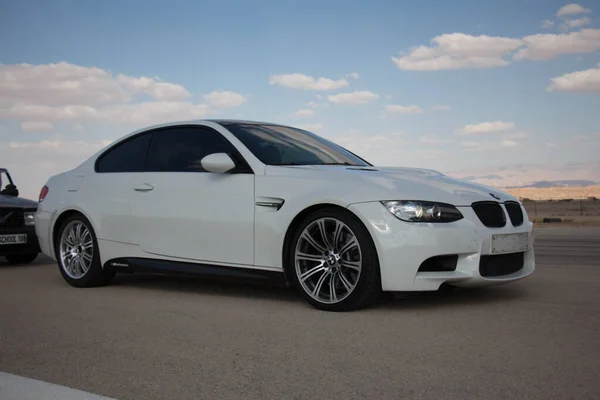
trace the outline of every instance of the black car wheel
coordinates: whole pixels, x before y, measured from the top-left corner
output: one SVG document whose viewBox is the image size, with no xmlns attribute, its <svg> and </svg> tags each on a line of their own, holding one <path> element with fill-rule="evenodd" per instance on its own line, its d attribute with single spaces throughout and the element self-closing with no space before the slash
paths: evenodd
<svg viewBox="0 0 600 400">
<path fill-rule="evenodd" d="M 375 246 L 368 231 L 357 217 L 347 211 L 334 208 L 326 208 L 318 211 L 308 216 L 301 224 L 292 238 L 287 265 L 287 269 L 296 286 L 308 302 L 318 309 L 329 311 L 350 311 L 373 304 L 379 299 L 381 292 L 380 270 Z"/>
<path fill-rule="evenodd" d="M 64 279 L 71 285 L 75 287 L 90 287 L 106 285 L 111 281 L 115 274 L 114 272 L 103 269 L 101 264 L 97 239 L 90 222 L 86 217 L 80 214 L 75 214 L 66 218 L 62 223 L 59 229 L 55 246 L 55 251 L 60 271 Z"/>
</svg>

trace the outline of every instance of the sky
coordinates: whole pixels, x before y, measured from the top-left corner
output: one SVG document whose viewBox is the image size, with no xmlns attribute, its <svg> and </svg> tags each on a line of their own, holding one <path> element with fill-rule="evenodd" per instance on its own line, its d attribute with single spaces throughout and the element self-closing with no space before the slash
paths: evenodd
<svg viewBox="0 0 600 400">
<path fill-rule="evenodd" d="M 72 168 L 111 142 L 135 130 L 161 122 L 207 118 L 233 118 L 274 122 L 307 129 L 345 146 L 376 165 L 432 168 L 453 176 L 499 187 L 522 185 L 541 180 L 586 179 L 600 182 L 600 2 L 590 0 L 573 3 L 552 0 L 454 1 L 293 1 L 289 0 L 255 1 L 68 1 L 64 0 L 15 2 L 0 0 L 0 166 L 9 169 L 23 196 L 35 199 L 48 177 Z"/>
</svg>

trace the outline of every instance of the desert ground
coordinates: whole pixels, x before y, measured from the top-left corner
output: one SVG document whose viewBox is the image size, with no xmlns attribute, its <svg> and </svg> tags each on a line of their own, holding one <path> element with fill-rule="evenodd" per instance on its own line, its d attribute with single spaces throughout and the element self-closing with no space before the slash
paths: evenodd
<svg viewBox="0 0 600 400">
<path fill-rule="evenodd" d="M 600 186 L 589 186 L 587 187 L 566 187 L 544 188 L 514 188 L 502 189 L 516 196 L 523 204 L 527 212 L 529 219 L 533 222 L 545 225 L 550 217 L 552 219 L 560 218 L 560 223 L 564 224 L 580 226 L 600 226 Z M 557 221 L 550 221 L 553 223 Z"/>
<path fill-rule="evenodd" d="M 503 190 L 510 193 L 516 197 L 521 199 L 540 200 L 580 199 L 587 199 L 591 197 L 600 198 L 600 185 L 595 186 L 579 187 L 564 187 L 542 188 L 500 188 Z"/>
<path fill-rule="evenodd" d="M 536 271 L 529 278 L 507 285 L 442 293 L 400 293 L 374 307 L 350 313 L 326 313 L 312 309 L 292 290 L 202 280 L 138 275 L 120 275 L 110 286 L 81 290 L 66 285 L 53 261 L 41 256 L 33 264 L 13 266 L 0 261 L 0 399 L 39 399 L 44 387 L 50 399 L 100 399 L 87 394 L 69 395 L 59 388 L 23 380 L 22 376 L 119 399 L 300 399 L 311 398 L 370 399 L 561 399 L 598 399 L 600 388 L 600 343 L 597 336 L 600 329 L 600 228 L 567 228 L 540 229 L 536 241 Z"/>
</svg>

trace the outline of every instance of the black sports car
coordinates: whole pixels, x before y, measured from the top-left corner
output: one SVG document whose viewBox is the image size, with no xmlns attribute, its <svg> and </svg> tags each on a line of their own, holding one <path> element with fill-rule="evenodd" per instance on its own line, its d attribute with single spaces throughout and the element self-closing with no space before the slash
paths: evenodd
<svg viewBox="0 0 600 400">
<path fill-rule="evenodd" d="M 38 206 L 38 202 L 18 197 L 19 193 L 10 176 L 6 169 L 0 167 L 0 257 L 5 257 L 9 263 L 27 263 L 33 261 L 40 252 L 39 242 L 35 230 L 35 222 L 34 215 Z"/>
</svg>

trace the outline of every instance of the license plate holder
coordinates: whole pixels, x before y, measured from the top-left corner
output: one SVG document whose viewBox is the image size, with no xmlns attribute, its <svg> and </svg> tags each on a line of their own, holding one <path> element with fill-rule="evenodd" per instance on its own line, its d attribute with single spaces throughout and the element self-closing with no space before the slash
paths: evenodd
<svg viewBox="0 0 600 400">
<path fill-rule="evenodd" d="M 27 234 L 3 234 L 5 235 L 0 235 L 0 245 L 7 245 L 26 244 L 27 242 Z"/>
<path fill-rule="evenodd" d="M 498 254 L 522 252 L 529 250 L 529 235 L 528 231 L 523 233 L 497 234 L 492 235 L 491 242 L 491 254 Z"/>
</svg>

